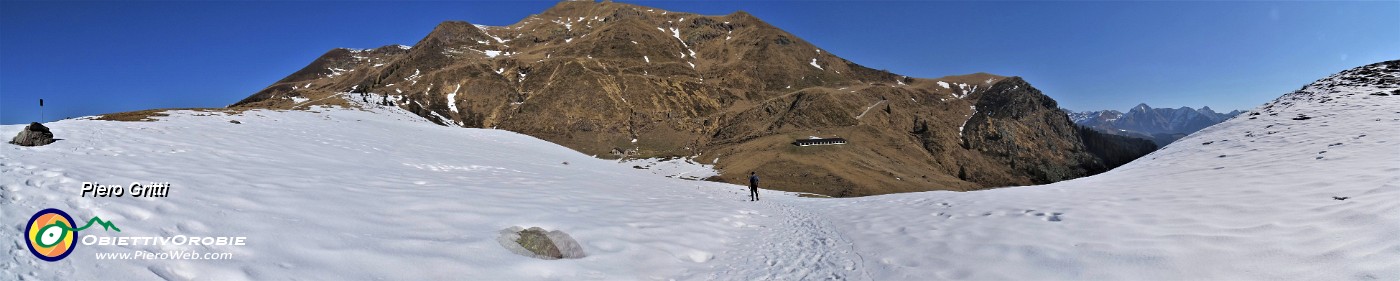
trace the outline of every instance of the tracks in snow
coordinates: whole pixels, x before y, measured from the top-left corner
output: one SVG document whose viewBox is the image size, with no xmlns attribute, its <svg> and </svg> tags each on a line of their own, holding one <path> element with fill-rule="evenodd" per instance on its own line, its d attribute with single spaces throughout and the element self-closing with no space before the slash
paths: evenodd
<svg viewBox="0 0 1400 281">
<path fill-rule="evenodd" d="M 855 252 L 852 243 L 838 232 L 823 218 L 785 203 L 796 198 L 778 198 L 754 202 L 753 208 L 737 211 L 742 215 L 771 217 L 770 221 L 777 224 L 760 226 L 747 237 L 736 241 L 736 246 L 723 255 L 729 257 L 727 268 L 718 268 L 705 277 L 710 280 L 756 279 L 761 280 L 870 280 L 864 269 L 864 258 Z"/>
</svg>

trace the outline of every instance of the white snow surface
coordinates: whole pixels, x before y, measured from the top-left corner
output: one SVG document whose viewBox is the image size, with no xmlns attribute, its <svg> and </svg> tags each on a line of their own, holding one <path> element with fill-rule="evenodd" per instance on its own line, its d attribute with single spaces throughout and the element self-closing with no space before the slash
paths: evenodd
<svg viewBox="0 0 1400 281">
<path fill-rule="evenodd" d="M 457 84 L 453 91 L 447 95 L 446 100 L 447 98 L 447 103 L 450 110 L 455 113 L 460 112 L 456 105 L 455 97 L 461 89 L 461 84 Z"/>
<path fill-rule="evenodd" d="M 410 84 L 416 85 L 417 80 L 422 77 L 421 76 L 421 72 L 419 69 L 415 69 L 414 73 L 408 77 L 404 78 L 405 81 L 412 81 L 412 83 Z"/>
<path fill-rule="evenodd" d="M 762 201 L 748 202 L 744 186 L 667 178 L 659 161 L 644 170 L 630 167 L 650 160 L 623 162 L 597 159 L 538 139 L 506 131 L 441 127 L 395 107 L 366 106 L 366 110 L 319 107 L 300 111 L 251 110 L 237 115 L 177 110 L 155 122 L 120 122 L 72 119 L 47 124 L 61 141 L 42 147 L 0 146 L 0 222 L 0 241 L 20 241 L 21 222 L 42 208 L 61 208 L 80 221 L 97 215 L 120 226 L 122 233 L 85 229 L 83 236 L 247 236 L 247 246 L 120 246 L 80 245 L 61 262 L 43 262 L 31 256 L 21 241 L 1 245 L 11 258 L 0 259 L 0 280 L 282 279 L 619 280 L 799 280 L 822 279 L 903 280 L 1400 280 L 1400 115 L 1400 97 L 1368 95 L 1397 88 L 1312 85 L 1251 112 L 1276 112 L 1240 117 L 1209 127 L 1129 164 L 1100 175 L 1046 185 L 967 192 L 928 192 L 839 199 L 800 198 L 791 193 L 762 191 Z M 497 244 L 497 231 L 516 226 L 563 230 L 582 244 L 586 258 L 544 261 L 515 254 Z M 172 183 L 170 198 L 80 198 L 82 181 L 116 184 L 156 181 Z M 232 252 L 230 260 L 95 260 L 95 252 L 162 251 Z M 23 125 L 3 125 L 0 135 L 13 136 Z M 705 166 L 681 159 L 682 170 Z"/>
<path fill-rule="evenodd" d="M 122 233 L 86 230 L 82 235 L 115 236 L 247 236 L 248 246 L 120 246 L 80 245 L 64 261 L 51 263 L 33 258 L 21 242 L 4 243 L 4 251 L 15 257 L 0 260 L 0 279 L 144 280 L 156 278 L 238 280 L 293 279 L 406 279 L 505 280 L 568 279 L 703 279 L 770 274 L 770 267 L 756 268 L 764 256 L 775 258 L 801 254 L 818 259 L 837 249 L 801 247 L 774 253 L 754 250 L 777 237 L 768 233 L 796 229 L 778 207 L 741 201 L 740 186 L 666 178 L 613 161 L 592 158 L 569 149 L 520 134 L 500 130 L 448 128 L 434 125 L 399 108 L 372 108 L 368 111 L 317 107 L 311 111 L 251 111 L 230 116 L 206 112 L 176 111 L 156 122 L 119 122 L 70 119 L 49 124 L 64 140 L 48 146 L 29 148 L 5 144 L 0 158 L 1 192 L 0 219 L 16 226 L 40 209 L 57 207 L 85 220 L 95 215 L 119 225 Z M 566 231 L 583 245 L 588 256 L 577 260 L 541 260 L 513 254 L 496 243 L 497 231 L 514 226 Z M 83 180 L 123 185 L 133 181 L 170 181 L 173 187 L 169 198 L 82 198 L 79 193 Z M 95 252 L 174 251 L 233 252 L 231 260 L 95 260 Z M 785 276 L 836 274 L 836 268 L 819 268 L 815 259 L 777 267 L 792 269 Z M 3 241 L 23 241 L 15 226 L 0 228 Z M 14 135 L 22 126 L 4 125 L 0 132 Z"/>
<path fill-rule="evenodd" d="M 961 91 L 961 94 L 955 92 L 951 95 L 954 97 L 960 99 L 966 98 L 968 96 L 977 89 L 977 85 L 970 85 L 959 83 L 958 86 Z"/>
<path fill-rule="evenodd" d="M 824 68 L 819 65 L 816 58 L 813 58 L 809 64 L 814 67 L 820 69 L 824 70 Z"/>
<path fill-rule="evenodd" d="M 971 113 L 967 115 L 967 117 L 964 121 L 959 127 L 959 138 L 963 137 L 966 125 L 977 112 L 975 104 L 974 106 L 969 106 L 971 111 Z"/>
<path fill-rule="evenodd" d="M 343 74 L 347 72 L 351 72 L 355 70 L 353 69 L 352 69 L 330 68 L 326 68 L 333 73 L 328 74 L 327 77 L 335 77 Z"/>
<path fill-rule="evenodd" d="M 670 28 L 672 36 L 682 43 L 683 47 L 689 48 L 688 44 L 686 44 L 684 40 L 681 38 L 680 33 L 678 28 L 674 27 Z"/>
<path fill-rule="evenodd" d="M 692 158 L 647 158 L 643 159 L 635 159 L 625 160 L 621 162 L 624 166 L 635 168 L 639 167 L 656 175 L 667 177 L 684 179 L 699 180 L 712 176 L 719 175 L 719 172 L 713 168 L 713 165 L 698 163 Z"/>
</svg>

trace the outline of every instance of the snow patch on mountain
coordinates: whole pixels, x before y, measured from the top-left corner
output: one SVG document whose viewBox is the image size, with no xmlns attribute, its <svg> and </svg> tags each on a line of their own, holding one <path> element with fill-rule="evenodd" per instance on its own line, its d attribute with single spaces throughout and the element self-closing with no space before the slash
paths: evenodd
<svg viewBox="0 0 1400 281">
<path fill-rule="evenodd" d="M 964 121 L 959 127 L 959 138 L 963 137 L 966 125 L 975 114 L 977 113 L 976 106 L 969 106 L 970 108 L 971 113 L 967 115 L 967 117 Z"/>
<path fill-rule="evenodd" d="M 620 161 L 625 166 L 629 166 L 635 169 L 646 170 L 656 175 L 673 178 L 695 180 L 701 180 L 713 176 L 719 175 L 718 171 L 714 169 L 713 165 L 704 164 L 696 162 L 693 158 L 645 158 L 643 159 L 635 159 Z"/>
<path fill-rule="evenodd" d="M 457 84 L 453 91 L 447 95 L 446 100 L 447 98 L 447 103 L 450 111 L 456 113 L 460 112 L 456 105 L 456 100 L 455 98 L 461 88 L 461 84 Z"/>
</svg>

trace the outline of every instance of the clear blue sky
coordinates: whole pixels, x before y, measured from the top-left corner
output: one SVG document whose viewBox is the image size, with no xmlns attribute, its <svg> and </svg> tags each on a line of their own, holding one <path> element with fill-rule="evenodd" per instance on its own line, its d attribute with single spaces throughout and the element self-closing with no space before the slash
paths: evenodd
<svg viewBox="0 0 1400 281">
<path fill-rule="evenodd" d="M 892 2 L 765 2 L 629 2 L 671 10 L 720 16 L 742 9 L 836 54 L 863 65 L 916 77 L 931 77 L 978 72 L 1021 76 L 1071 110 L 1127 109 L 1143 101 L 1155 107 L 1208 106 L 1220 110 L 1251 108 L 1330 73 L 1383 60 L 1400 59 L 1400 1 L 1366 2 L 1106 2 L 1102 1 Z M 45 98 L 48 119 L 163 107 L 221 107 L 239 100 L 302 67 L 327 50 L 338 47 L 371 48 L 387 44 L 413 44 L 444 19 L 491 25 L 507 25 L 552 6 L 554 2 L 467 2 L 445 1 L 408 2 L 320 1 L 230 2 L 77 2 L 4 0 L 0 5 L 0 124 L 17 124 L 38 119 L 37 98 Z"/>
</svg>

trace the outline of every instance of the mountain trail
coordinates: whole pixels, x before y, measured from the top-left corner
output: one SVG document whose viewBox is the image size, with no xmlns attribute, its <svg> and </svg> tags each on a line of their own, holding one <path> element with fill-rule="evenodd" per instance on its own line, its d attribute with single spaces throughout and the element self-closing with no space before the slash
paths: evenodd
<svg viewBox="0 0 1400 281">
<path fill-rule="evenodd" d="M 746 279 L 779 280 L 871 280 L 864 270 L 864 260 L 855 250 L 848 238 L 843 236 L 825 219 L 791 204 L 793 200 L 804 200 L 788 194 L 776 194 L 767 190 L 768 199 L 753 202 L 753 208 L 740 210 L 733 217 L 737 219 L 757 218 L 761 221 L 771 221 L 773 225 L 754 225 L 736 220 L 734 226 L 758 228 L 752 236 L 740 239 L 733 251 L 751 251 L 747 254 L 735 255 L 731 254 L 728 269 L 713 272 L 705 279 L 714 280 L 725 280 L 740 276 Z"/>
</svg>

